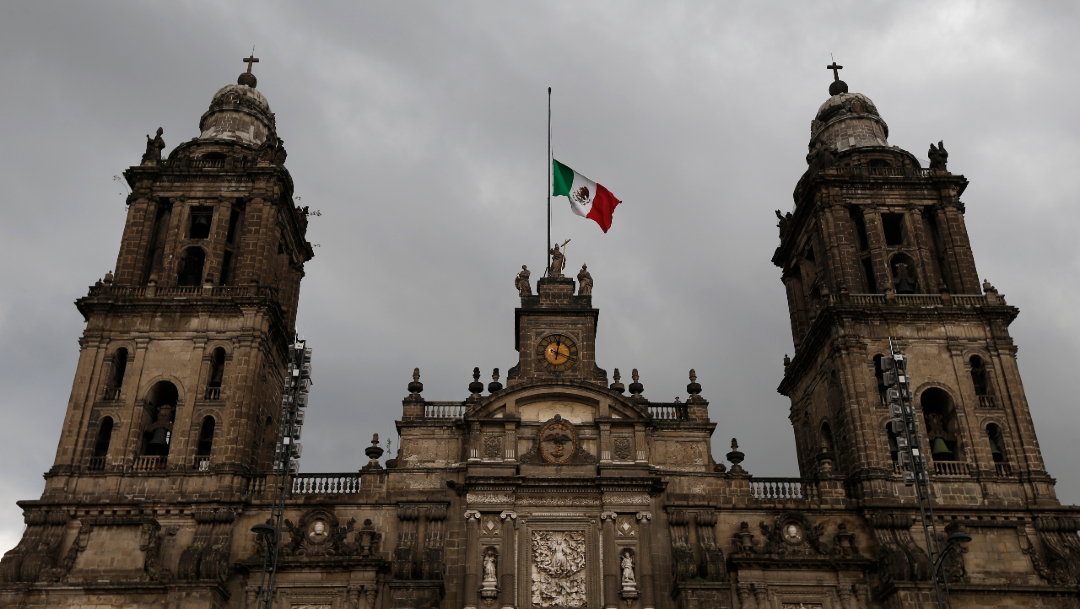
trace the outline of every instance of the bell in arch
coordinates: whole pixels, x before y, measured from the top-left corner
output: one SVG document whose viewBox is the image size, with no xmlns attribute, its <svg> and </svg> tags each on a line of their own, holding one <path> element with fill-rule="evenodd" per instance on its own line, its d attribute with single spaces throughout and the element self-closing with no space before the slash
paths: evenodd
<svg viewBox="0 0 1080 609">
<path fill-rule="evenodd" d="M 935 459 L 941 458 L 942 459 L 951 459 L 952 454 L 943 438 L 939 436 L 933 439 L 931 453 Z"/>
<path fill-rule="evenodd" d="M 906 265 L 902 264 L 898 267 L 901 267 L 901 271 L 899 275 L 899 279 L 897 283 L 896 292 L 898 294 L 914 294 L 914 288 L 909 281 L 906 270 Z"/>
</svg>

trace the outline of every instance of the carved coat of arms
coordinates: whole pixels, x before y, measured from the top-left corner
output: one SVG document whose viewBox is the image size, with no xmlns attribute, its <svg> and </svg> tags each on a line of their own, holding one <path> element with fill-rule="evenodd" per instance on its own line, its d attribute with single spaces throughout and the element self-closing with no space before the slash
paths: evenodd
<svg viewBox="0 0 1080 609">
<path fill-rule="evenodd" d="M 544 531 L 533 531 L 532 605 L 542 607 L 582 607 L 586 605 L 586 545 L 584 532 Z"/>
</svg>

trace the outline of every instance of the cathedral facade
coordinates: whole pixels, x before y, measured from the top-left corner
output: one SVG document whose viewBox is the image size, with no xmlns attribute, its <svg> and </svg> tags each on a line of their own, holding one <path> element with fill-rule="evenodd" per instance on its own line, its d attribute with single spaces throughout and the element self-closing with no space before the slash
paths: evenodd
<svg viewBox="0 0 1080 609">
<path fill-rule="evenodd" d="M 836 80 L 812 123 L 808 168 L 794 189 L 794 209 L 779 216 L 780 242 L 773 258 L 786 288 L 794 347 L 778 391 L 790 398 L 800 477 L 763 479 L 746 472 L 736 442 L 725 455 L 714 455 L 707 395 L 690 369 L 686 403 L 649 401 L 635 369 L 628 380 L 595 361 L 597 319 L 590 276 L 563 277 L 560 264 L 532 285 L 526 272 L 515 281 L 521 297 L 513 329 L 519 360 L 485 385 L 476 369 L 465 398 L 428 400 L 418 370 L 403 380 L 399 451 L 385 459 L 376 439 L 354 473 L 295 473 L 288 481 L 273 608 L 286 609 L 706 609 L 847 609 L 936 607 L 935 573 L 954 607 L 1080 608 L 1080 509 L 1060 504 L 1039 450 L 1008 329 L 1018 313 L 993 286 L 979 280 L 964 221 L 964 176 L 949 172 L 945 145 L 931 146 L 931 167 L 888 141 L 888 127 L 871 100 Z M 163 155 L 162 133 L 148 140 L 142 162 L 124 172 L 132 191 L 116 269 L 75 302 L 87 324 L 57 452 L 41 498 L 20 502 L 27 527 L 19 544 L 0 559 L 0 605 L 7 607 L 255 609 L 268 547 L 252 527 L 269 522 L 273 508 L 282 396 L 303 269 L 314 253 L 305 238 L 308 210 L 297 207 L 276 120 L 250 71 L 216 93 L 200 121 L 200 136 Z M 923 435 L 936 546 L 950 552 L 929 553 L 914 487 L 905 484 L 902 444 L 890 422 L 887 361 L 894 348 L 908 355 L 912 405 Z"/>
</svg>

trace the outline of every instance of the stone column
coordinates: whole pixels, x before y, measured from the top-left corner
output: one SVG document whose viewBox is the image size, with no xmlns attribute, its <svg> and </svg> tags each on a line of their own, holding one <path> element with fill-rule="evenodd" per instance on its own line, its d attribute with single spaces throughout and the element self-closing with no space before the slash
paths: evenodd
<svg viewBox="0 0 1080 609">
<path fill-rule="evenodd" d="M 464 596 L 465 600 L 464 609 L 477 609 L 478 601 L 479 575 L 477 570 L 479 561 L 479 529 L 481 514 L 477 511 L 468 509 L 465 513 L 466 525 L 465 579 Z"/>
<path fill-rule="evenodd" d="M 618 553 L 615 544 L 615 527 L 616 512 L 604 512 L 601 514 L 603 554 L 602 560 L 603 570 L 604 607 L 608 609 L 617 609 L 618 595 Z"/>
<path fill-rule="evenodd" d="M 499 564 L 501 591 L 501 599 L 502 609 L 515 609 L 516 599 L 516 539 L 515 522 L 517 518 L 517 513 L 510 511 L 505 511 L 500 514 L 503 522 L 502 539 L 502 554 L 499 559 Z"/>
<path fill-rule="evenodd" d="M 651 532 L 651 514 L 647 512 L 639 512 L 636 516 L 639 526 L 638 536 L 639 540 L 638 565 L 638 578 L 642 595 L 641 600 L 643 609 L 655 609 L 653 578 L 653 573 L 651 563 L 651 547 L 652 543 Z"/>
</svg>

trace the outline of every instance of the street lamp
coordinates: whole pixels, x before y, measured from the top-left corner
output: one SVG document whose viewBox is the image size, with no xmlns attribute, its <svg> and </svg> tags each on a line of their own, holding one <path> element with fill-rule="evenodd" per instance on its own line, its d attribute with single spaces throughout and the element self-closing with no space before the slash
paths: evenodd
<svg viewBox="0 0 1080 609">
<path fill-rule="evenodd" d="M 955 549 L 959 551 L 961 544 L 966 544 L 973 540 L 967 533 L 960 531 L 949 534 L 945 541 L 946 546 L 939 554 L 937 559 L 934 564 L 934 573 L 935 581 L 939 576 L 940 570 L 946 556 Z M 951 607 L 951 600 L 949 597 L 948 583 L 947 578 L 942 578 L 942 583 L 945 590 L 946 600 L 947 605 Z M 939 607 L 941 601 L 939 596 Z"/>
</svg>

